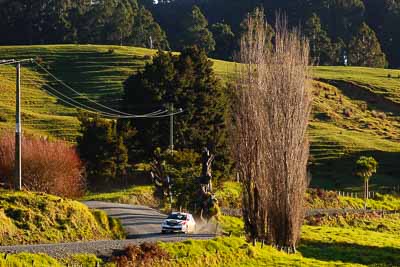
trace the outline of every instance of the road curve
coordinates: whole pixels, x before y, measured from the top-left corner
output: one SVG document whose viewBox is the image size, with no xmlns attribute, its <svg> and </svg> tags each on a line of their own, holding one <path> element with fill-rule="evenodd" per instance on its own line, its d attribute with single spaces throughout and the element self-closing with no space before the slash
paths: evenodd
<svg viewBox="0 0 400 267">
<path fill-rule="evenodd" d="M 127 238 L 135 238 L 158 235 L 161 229 L 160 227 L 162 222 L 166 217 L 165 215 L 161 213 L 154 209 L 145 206 L 122 204 L 113 203 L 96 201 L 88 201 L 83 203 L 91 209 L 96 209 L 105 211 L 109 216 L 120 219 L 122 225 L 127 234 Z"/>
<path fill-rule="evenodd" d="M 205 229 L 200 229 L 199 233 L 187 235 L 181 234 L 169 234 L 165 235 L 160 233 L 162 220 L 167 216 L 155 210 L 144 206 L 121 204 L 106 202 L 92 201 L 84 202 L 89 208 L 103 210 L 110 216 L 115 218 L 119 218 L 127 234 L 127 240 L 107 240 L 84 242 L 76 242 L 51 244 L 29 245 L 5 246 L 0 246 L 0 252 L 5 253 L 17 253 L 21 252 L 40 253 L 44 253 L 57 258 L 62 258 L 75 253 L 92 253 L 101 256 L 107 257 L 111 255 L 114 250 L 120 250 L 130 244 L 139 244 L 145 242 L 155 242 L 159 241 L 168 242 L 176 242 L 183 241 L 187 239 L 210 239 L 216 236 L 215 234 Z"/>
</svg>

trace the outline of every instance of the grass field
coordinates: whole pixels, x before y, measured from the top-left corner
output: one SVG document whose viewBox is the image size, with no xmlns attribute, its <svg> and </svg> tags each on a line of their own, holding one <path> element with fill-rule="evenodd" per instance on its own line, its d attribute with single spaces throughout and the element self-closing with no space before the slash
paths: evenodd
<svg viewBox="0 0 400 267">
<path fill-rule="evenodd" d="M 361 155 L 374 155 L 380 164 L 377 176 L 371 181 L 373 189 L 400 184 L 400 166 L 397 159 L 400 153 L 400 71 L 379 69 L 348 67 L 315 67 L 314 76 L 318 81 L 314 82 L 314 103 L 313 118 L 310 124 L 309 133 L 311 141 L 313 185 L 326 188 L 357 189 L 363 183 L 354 178 L 353 171 L 356 158 Z M 145 62 L 149 62 L 156 51 L 147 49 L 130 47 L 90 45 L 54 45 L 50 46 L 0 46 L 0 59 L 36 57 L 39 62 L 59 78 L 80 92 L 83 96 L 77 95 L 65 88 L 37 67 L 28 65 L 22 69 L 22 102 L 23 126 L 25 131 L 73 141 L 78 133 L 79 126 L 75 109 L 61 103 L 42 89 L 51 90 L 49 86 L 56 88 L 65 94 L 89 106 L 95 107 L 86 97 L 114 107 L 118 106 L 121 96 L 123 82 L 128 76 L 144 66 Z M 8 66 L 0 66 L 0 128 L 13 129 L 15 103 L 14 99 L 15 89 L 15 70 Z M 234 76 L 235 64 L 216 60 L 214 66 L 216 72 L 223 80 L 230 80 Z"/>
<path fill-rule="evenodd" d="M 400 266 L 400 242 L 398 236 L 399 227 L 398 223 L 399 215 L 392 215 L 384 218 L 358 219 L 356 223 L 346 224 L 333 224 L 317 226 L 303 226 L 301 242 L 295 255 L 288 255 L 268 246 L 262 247 L 259 242 L 255 247 L 245 242 L 242 236 L 243 224 L 240 218 L 225 217 L 220 221 L 227 232 L 233 230 L 233 237 L 220 237 L 216 239 L 207 241 L 195 241 L 191 240 L 180 243 L 166 243 L 160 244 L 175 258 L 173 266 L 185 266 L 189 264 L 193 266 Z"/>
<path fill-rule="evenodd" d="M 354 84 L 359 86 L 366 90 L 383 97 L 398 104 L 400 103 L 400 94 L 399 90 L 400 86 L 400 70 L 377 69 L 373 68 L 357 67 L 327 67 L 318 67 L 314 69 L 314 76 L 319 79 L 330 81 L 341 81 Z"/>
</svg>

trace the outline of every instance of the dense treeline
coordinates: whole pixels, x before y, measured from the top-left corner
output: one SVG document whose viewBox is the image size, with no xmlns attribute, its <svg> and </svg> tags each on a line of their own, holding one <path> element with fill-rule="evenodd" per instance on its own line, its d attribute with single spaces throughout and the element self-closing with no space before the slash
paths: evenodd
<svg viewBox="0 0 400 267">
<path fill-rule="evenodd" d="M 274 22 L 276 11 L 284 12 L 288 15 L 289 23 L 293 26 L 301 26 L 311 41 L 311 54 L 317 64 L 326 65 L 334 65 L 347 63 L 351 65 L 382 67 L 388 63 L 391 67 L 400 67 L 400 50 L 396 49 L 400 44 L 400 30 L 398 26 L 400 22 L 400 0 L 245 0 L 215 0 L 211 1 L 203 0 L 191 0 L 159 1 L 156 5 L 150 0 L 141 0 L 142 4 L 152 11 L 153 15 L 167 33 L 172 49 L 178 48 L 182 30 L 177 25 L 184 25 L 183 21 L 178 22 L 170 19 L 181 15 L 190 13 L 194 5 L 198 6 L 208 21 L 208 28 L 213 32 L 213 37 L 216 42 L 216 49 L 213 55 L 222 58 L 229 58 L 237 48 L 240 37 L 243 31 L 242 22 L 246 14 L 258 6 L 262 6 L 266 12 L 268 21 Z M 212 31 L 216 28 L 221 29 L 221 23 L 226 30 Z M 353 51 L 361 51 L 357 55 L 353 55 Z M 226 38 L 221 38 L 220 33 L 225 34 Z M 225 43 L 217 42 L 223 39 Z"/>
<path fill-rule="evenodd" d="M 400 61 L 400 27 L 400 0 L 229 0 L 162 0 L 156 1 L 148 0 L 16 0 L 16 1 L 0 1 L 0 44 L 94 43 L 99 44 L 120 44 L 182 51 L 185 47 L 195 45 L 205 50 L 209 56 L 224 59 L 231 59 L 238 48 L 238 41 L 244 31 L 243 22 L 248 13 L 256 7 L 260 6 L 264 8 L 269 22 L 274 22 L 276 12 L 283 12 L 287 14 L 291 26 L 301 26 L 311 44 L 311 55 L 317 65 L 340 65 L 344 64 L 361 66 L 382 67 L 400 67 Z"/>
<path fill-rule="evenodd" d="M 3 1 L 0 5 L 0 44 L 39 44 L 74 43 L 120 44 L 169 49 L 165 34 L 160 27 L 154 20 L 151 13 L 146 9 L 138 4 L 136 0 L 101 0 L 97 1 L 91 0 L 18 0 L 14 1 Z"/>
</svg>

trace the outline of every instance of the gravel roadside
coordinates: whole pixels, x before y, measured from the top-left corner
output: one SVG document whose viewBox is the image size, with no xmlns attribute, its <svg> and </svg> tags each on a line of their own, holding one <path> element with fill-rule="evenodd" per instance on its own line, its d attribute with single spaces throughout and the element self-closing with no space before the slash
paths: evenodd
<svg viewBox="0 0 400 267">
<path fill-rule="evenodd" d="M 112 255 L 113 251 L 117 250 L 121 250 L 129 244 L 139 244 L 145 242 L 156 242 L 160 241 L 167 242 L 176 242 L 183 241 L 189 238 L 192 239 L 210 239 L 215 236 L 212 234 L 203 234 L 185 235 L 181 234 L 177 235 L 173 234 L 169 235 L 162 235 L 154 234 L 156 235 L 139 238 L 123 240 L 110 240 L 86 242 L 61 243 L 53 244 L 30 245 L 8 246 L 0 246 L 0 252 L 5 253 L 19 253 L 23 252 L 38 253 L 44 253 L 56 258 L 64 258 L 71 254 L 82 253 L 88 253 L 95 254 L 100 257 L 108 257 Z"/>
<path fill-rule="evenodd" d="M 161 223 L 166 217 L 166 215 L 148 207 L 143 206 L 122 204 L 106 202 L 92 201 L 83 202 L 90 208 L 104 210 L 109 216 L 120 219 L 121 223 L 127 234 L 127 240 L 110 240 L 83 242 L 62 243 L 52 244 L 28 245 L 6 246 L 0 246 L 0 252 L 7 253 L 18 253 L 22 252 L 39 253 L 44 253 L 57 258 L 62 258 L 72 254 L 81 253 L 92 253 L 102 257 L 106 257 L 110 256 L 114 250 L 120 250 L 130 244 L 139 244 L 145 242 L 155 242 L 159 241 L 168 242 L 176 242 L 183 241 L 187 239 L 210 239 L 216 236 L 211 230 L 213 227 L 206 226 L 200 229 L 199 233 L 187 235 L 183 234 L 161 234 Z"/>
</svg>

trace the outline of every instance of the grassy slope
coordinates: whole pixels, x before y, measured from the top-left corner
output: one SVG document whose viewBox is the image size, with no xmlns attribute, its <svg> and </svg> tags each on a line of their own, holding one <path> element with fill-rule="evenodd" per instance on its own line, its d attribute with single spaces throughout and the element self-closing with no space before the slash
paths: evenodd
<svg viewBox="0 0 400 267">
<path fill-rule="evenodd" d="M 159 207 L 159 202 L 154 196 L 154 186 L 134 186 L 129 188 L 120 190 L 116 190 L 112 192 L 102 193 L 90 193 L 85 196 L 82 200 L 87 201 L 107 201 L 127 204 L 136 205 L 144 205 L 152 207 Z"/>
<path fill-rule="evenodd" d="M 314 184 L 335 187 L 344 187 L 353 185 L 350 181 L 354 181 L 352 174 L 356 158 L 361 155 L 372 155 L 378 159 L 380 166 L 377 176 L 372 181 L 372 189 L 375 183 L 390 185 L 399 184 L 400 169 L 397 161 L 400 150 L 400 88 L 400 71 L 392 70 L 350 67 L 317 67 L 314 72 L 314 76 L 323 82 L 315 83 L 314 118 L 311 124 L 310 133 L 312 144 L 312 154 L 317 165 L 314 169 Z M 350 111 L 350 116 L 344 115 L 344 110 Z M 331 170 L 335 170 L 342 175 L 336 175 Z M 387 78 L 389 73 L 392 78 Z"/>
<path fill-rule="evenodd" d="M 15 192 L 1 191 L 0 202 L 0 245 L 46 243 L 89 240 L 95 240 L 124 237 L 123 231 L 119 221 L 110 218 L 102 211 L 90 211 L 84 204 L 74 201 L 60 198 L 55 196 L 37 193 L 23 192 Z"/>
<path fill-rule="evenodd" d="M 221 221 L 225 230 L 233 230 L 234 237 L 223 237 L 208 241 L 195 241 L 191 240 L 172 244 L 166 243 L 160 244 L 176 258 L 174 266 L 184 266 L 189 263 L 195 266 L 205 266 L 209 265 L 216 266 L 374 266 L 400 266 L 400 242 L 398 238 L 399 227 L 397 223 L 400 215 L 392 215 L 384 218 L 378 218 L 366 220 L 361 218 L 358 223 L 352 223 L 345 226 L 336 224 L 317 226 L 304 226 L 302 230 L 302 239 L 296 255 L 287 255 L 266 245 L 263 249 L 259 243 L 256 247 L 250 245 L 241 237 L 243 226 L 241 219 L 230 217 L 223 217 Z M 231 257 L 234 252 L 235 257 Z"/>
<path fill-rule="evenodd" d="M 352 176 L 355 159 L 360 155 L 369 154 L 376 156 L 382 167 L 375 181 L 387 185 L 399 184 L 400 167 L 396 160 L 400 151 L 400 108 L 399 101 L 400 71 L 363 68 L 337 67 L 317 67 L 314 72 L 315 77 L 323 81 L 314 83 L 314 115 L 310 127 L 310 137 L 312 142 L 313 170 L 313 185 L 327 187 L 353 187 L 361 184 Z M 0 58 L 16 58 L 39 57 L 45 66 L 61 79 L 82 93 L 105 104 L 116 106 L 121 97 L 122 83 L 128 75 L 143 67 L 146 61 L 150 60 L 155 51 L 141 48 L 110 46 L 78 45 L 56 45 L 54 46 L 36 46 L 0 47 Z M 72 97 L 78 97 L 61 86 L 35 67 L 23 68 L 23 121 L 26 130 L 69 140 L 73 140 L 78 133 L 78 122 L 75 117 L 76 113 L 74 109 L 59 104 L 56 99 L 42 91 L 43 84 L 50 84 Z M 13 128 L 14 94 L 14 69 L 2 66 L 0 70 L 0 128 Z M 222 61 L 214 61 L 216 73 L 226 80 L 230 79 L 234 72 L 235 64 Z M 82 98 L 77 98 L 89 105 L 93 104 Z M 350 116 L 344 115 L 344 110 L 350 110 Z M 385 117 L 381 116 L 381 112 L 385 113 Z M 388 78 L 389 72 L 392 78 Z"/>
<path fill-rule="evenodd" d="M 368 90 L 376 94 L 381 95 L 390 100 L 397 103 L 400 103 L 400 94 L 399 90 L 400 82 L 400 70 L 396 70 L 378 69 L 362 67 L 342 67 L 339 66 L 335 67 L 316 67 L 314 73 L 315 77 L 321 79 L 338 81 L 353 82 L 364 87 Z"/>
</svg>

